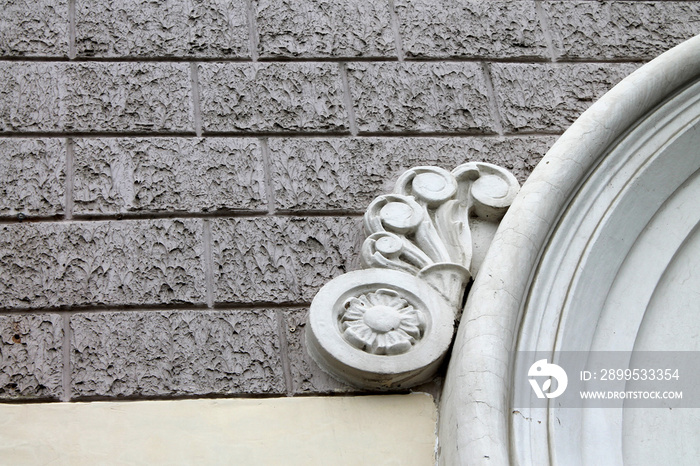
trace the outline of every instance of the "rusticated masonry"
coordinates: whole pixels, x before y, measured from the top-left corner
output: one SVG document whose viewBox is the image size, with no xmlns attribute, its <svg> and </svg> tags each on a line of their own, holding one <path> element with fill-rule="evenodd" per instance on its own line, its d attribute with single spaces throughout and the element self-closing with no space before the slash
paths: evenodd
<svg viewBox="0 0 700 466">
<path fill-rule="evenodd" d="M 270 396 L 360 391 L 325 375 L 304 347 L 310 303 L 325 283 L 378 259 L 396 265 L 381 271 L 383 278 L 407 272 L 431 298 L 408 300 L 397 291 L 361 289 L 334 328 L 347 333 L 358 352 L 407 355 L 433 335 L 429 302 L 453 302 L 415 273 L 445 258 L 412 254 L 414 234 L 384 218 L 371 233 L 385 235 L 363 248 L 362 215 L 375 198 L 392 190 L 393 181 L 412 166 L 436 166 L 448 171 L 467 162 L 496 164 L 510 170 L 521 184 L 555 140 L 587 106 L 642 63 L 700 31 L 700 3 L 681 1 L 492 1 L 230 0 L 161 2 L 90 0 L 0 0 L 0 279 L 0 400 L 71 400 L 216 396 Z M 475 242 L 469 267 L 447 246 L 448 259 L 475 274 L 480 253 Z M 390 319 L 367 313 L 369 305 L 393 309 Z M 404 201 L 387 209 L 396 212 L 416 207 Z M 424 215 L 434 218 L 433 208 L 416 201 Z M 415 184 L 403 196 L 415 196 Z"/>
</svg>

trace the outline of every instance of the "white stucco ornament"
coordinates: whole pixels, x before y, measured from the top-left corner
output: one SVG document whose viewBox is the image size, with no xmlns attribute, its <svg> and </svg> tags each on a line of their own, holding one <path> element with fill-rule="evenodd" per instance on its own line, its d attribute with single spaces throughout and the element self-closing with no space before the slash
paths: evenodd
<svg viewBox="0 0 700 466">
<path fill-rule="evenodd" d="M 394 193 L 380 196 L 369 205 L 364 220 L 366 239 L 361 250 L 362 269 L 337 277 L 322 288 L 312 302 L 306 336 L 308 351 L 321 368 L 339 380 L 362 388 L 379 389 L 405 388 L 425 382 L 434 375 L 449 348 L 466 286 L 477 271 L 500 220 L 520 189 L 514 175 L 504 169 L 488 163 L 465 163 L 451 172 L 437 167 L 419 167 L 408 170 L 397 181 Z"/>
<path fill-rule="evenodd" d="M 344 339 L 358 348 L 373 354 L 395 355 L 408 352 L 416 342 L 422 338 L 425 330 L 425 319 L 423 311 L 417 309 L 395 291 L 387 289 L 380 289 L 376 291 L 349 298 L 344 304 L 344 309 L 339 316 Z"/>
</svg>

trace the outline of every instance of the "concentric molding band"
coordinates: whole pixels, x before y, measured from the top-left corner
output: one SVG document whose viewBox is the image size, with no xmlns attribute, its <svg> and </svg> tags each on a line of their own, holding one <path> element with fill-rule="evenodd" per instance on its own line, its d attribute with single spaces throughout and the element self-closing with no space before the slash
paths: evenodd
<svg viewBox="0 0 700 466">
<path fill-rule="evenodd" d="M 672 102 L 674 98 L 700 80 L 700 35 L 672 49 L 630 75 L 586 111 L 555 144 L 535 169 L 504 218 L 469 295 L 454 344 L 441 401 L 439 430 L 440 464 L 448 465 L 471 464 L 507 465 L 512 464 L 573 464 L 584 460 L 572 453 L 588 446 L 581 440 L 586 434 L 568 425 L 562 428 L 549 414 L 538 423 L 520 412 L 513 412 L 515 351 L 519 343 L 534 338 L 523 314 L 545 312 L 540 306 L 527 307 L 539 297 L 531 294 L 548 256 L 563 255 L 565 251 L 552 245 L 553 236 L 566 233 L 556 229 L 566 223 L 564 219 L 580 214 L 572 205 L 587 183 L 601 183 L 596 172 L 627 136 L 644 122 L 664 117 L 656 112 L 667 103 L 684 105 L 682 101 Z M 572 432 L 570 445 L 554 445 L 551 434 L 567 430 Z M 538 327 L 538 342 L 551 336 L 551 326 Z M 648 136 L 660 131 L 657 125 L 649 124 Z M 614 184 L 602 184 L 601 189 L 624 189 Z M 564 313 L 566 308 L 553 307 L 547 311 Z M 614 210 L 612 195 L 610 203 L 598 207 Z M 601 449 L 601 444 L 592 441 L 588 447 Z M 606 464 L 616 464 L 616 458 L 607 457 Z M 580 236 L 586 234 L 576 230 L 567 233 Z M 566 291 L 549 289 L 545 293 L 561 293 Z M 557 268 L 543 273 L 559 274 Z M 689 153 L 686 157 L 697 157 L 697 153 Z M 686 170 L 686 176 L 692 176 L 692 170 Z M 698 114 L 687 119 L 690 124 Z M 607 434 L 606 439 L 620 435 Z M 575 266 L 574 273 L 581 273 Z"/>
</svg>

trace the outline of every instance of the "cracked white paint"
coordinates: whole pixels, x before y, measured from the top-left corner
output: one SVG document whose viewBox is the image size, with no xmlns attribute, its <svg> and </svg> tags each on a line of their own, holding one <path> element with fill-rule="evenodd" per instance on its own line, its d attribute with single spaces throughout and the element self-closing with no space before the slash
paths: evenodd
<svg viewBox="0 0 700 466">
<path fill-rule="evenodd" d="M 596 424 L 576 424 L 575 416 L 568 425 L 575 425 L 570 435 L 562 423 L 566 411 L 530 414 L 511 410 L 513 396 L 528 396 L 519 392 L 519 381 L 512 380 L 512 351 L 526 344 L 539 348 L 558 342 L 552 350 L 572 349 L 571 344 L 585 344 L 585 337 L 575 337 L 582 325 L 595 327 L 596 319 L 587 311 L 594 320 L 571 327 L 572 336 L 549 334 L 545 329 L 531 334 L 526 321 L 548 310 L 558 316 L 565 315 L 575 296 L 563 304 L 545 301 L 553 296 L 566 296 L 569 279 L 575 295 L 577 280 L 585 279 L 586 270 L 559 268 L 554 264 L 567 253 L 574 254 L 577 246 L 556 241 L 574 230 L 582 235 L 583 244 L 587 242 L 589 231 L 580 232 L 572 221 L 582 211 L 568 204 L 586 198 L 586 188 L 606 186 L 605 171 L 595 169 L 608 160 L 632 158 L 618 138 L 641 121 L 648 122 L 641 135 L 658 135 L 655 147 L 663 147 L 663 137 L 671 138 L 700 113 L 692 104 L 693 92 L 656 111 L 656 106 L 700 78 L 700 37 L 696 37 L 661 56 L 632 74 L 583 114 L 552 148 L 527 181 L 504 219 L 472 288 L 457 335 L 441 403 L 440 424 L 441 464 L 548 464 L 553 457 L 566 464 L 602 464 L 595 450 L 611 454 L 606 461 L 622 461 L 621 447 L 614 440 L 596 438 Z M 680 153 L 674 148 L 655 155 L 661 159 L 682 160 L 670 181 L 675 186 L 655 185 L 671 191 L 697 169 L 697 156 L 688 157 L 681 143 Z M 613 191 L 596 200 L 624 219 L 636 196 L 630 196 L 630 207 L 616 205 L 616 195 L 628 184 L 607 188 Z M 682 107 L 688 110 L 675 121 L 677 131 L 654 126 L 665 116 Z M 662 461 L 668 464 L 683 463 L 683 449 L 656 448 L 655 453 L 681 455 Z M 624 225 L 629 225 L 632 245 L 636 237 L 632 230 L 637 221 L 633 211 Z M 616 272 L 601 272 L 608 283 L 617 279 Z M 537 287 L 547 276 L 553 276 L 560 281 Z M 641 170 L 633 175 L 640 179 L 651 173 Z M 604 346 L 604 339 L 587 341 Z M 673 435 L 693 435 L 687 430 Z"/>
</svg>

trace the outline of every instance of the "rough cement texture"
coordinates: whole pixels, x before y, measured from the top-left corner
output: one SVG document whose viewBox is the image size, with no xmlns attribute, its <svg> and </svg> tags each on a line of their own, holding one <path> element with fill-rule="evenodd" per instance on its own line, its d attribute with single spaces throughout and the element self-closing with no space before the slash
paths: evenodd
<svg viewBox="0 0 700 466">
<path fill-rule="evenodd" d="M 565 130 L 594 102 L 621 80 L 635 70 L 640 65 L 619 63 L 591 64 L 508 64 L 494 63 L 491 68 L 494 86 L 497 90 L 499 111 L 504 123 L 504 128 L 507 132 L 540 131 L 560 132 Z"/>
<path fill-rule="evenodd" d="M 158 131 L 193 130 L 193 114 L 191 108 L 191 85 L 188 65 L 179 63 L 91 63 L 70 66 L 65 69 L 66 77 L 66 129 L 89 131 Z"/>
<path fill-rule="evenodd" d="M 308 310 L 286 310 L 284 314 L 284 323 L 287 341 L 290 369 L 292 380 L 293 394 L 318 393 L 349 393 L 361 391 L 337 381 L 322 371 L 307 352 L 305 342 L 305 329 Z"/>
<path fill-rule="evenodd" d="M 337 275 L 356 267 L 359 248 L 364 237 L 362 233 L 361 217 L 315 217 L 303 218 L 262 217 L 249 219 L 217 219 L 212 221 L 212 254 L 216 302 L 251 303 L 308 303 L 322 285 Z"/>
<path fill-rule="evenodd" d="M 283 392 L 285 386 L 279 352 L 280 347 L 275 313 L 271 311 L 188 311 L 113 312 L 77 314 L 71 317 L 71 362 L 72 380 L 71 393 L 73 397 L 116 396 L 151 396 L 217 394 L 278 394 Z"/>
<path fill-rule="evenodd" d="M 64 125 L 65 113 L 61 101 L 61 95 L 65 94 L 65 86 L 59 69 L 65 69 L 65 65 L 52 63 L 17 62 L 7 61 L 0 63 L 0 82 L 4 83 L 0 89 L 0 132 L 13 131 L 49 131 L 62 129 Z"/>
<path fill-rule="evenodd" d="M 361 0 L 314 0 L 302 3 L 292 0 L 258 0 L 256 11 L 259 39 L 260 57 L 397 57 L 391 21 L 388 2 L 368 2 Z"/>
<path fill-rule="evenodd" d="M 260 143 L 257 139 L 147 138 L 110 138 L 106 139 L 80 139 L 75 141 L 74 214 L 156 211 L 210 212 L 220 210 L 247 209 L 267 209 L 265 179 Z"/>
<path fill-rule="evenodd" d="M 171 220 L 6 224 L 0 226 L 0 297 L 3 308 L 40 308 L 52 306 L 190 303 L 202 302 L 205 294 L 203 262 L 202 225 L 200 220 L 186 219 Z"/>
<path fill-rule="evenodd" d="M 322 63 L 256 64 L 199 64 L 199 81 L 201 85 L 202 117 L 204 131 L 248 131 L 259 132 L 282 131 L 335 131 L 348 129 L 348 120 L 343 98 L 342 86 L 338 65 Z"/>
<path fill-rule="evenodd" d="M 444 132 L 470 131 L 484 133 L 494 133 L 494 127 L 489 107 L 486 83 L 480 65 L 475 63 L 353 63 L 348 65 L 348 80 L 355 108 L 357 126 L 360 132 L 401 131 Z"/>
<path fill-rule="evenodd" d="M 474 57 L 501 58 L 526 58 L 533 57 L 544 58 L 549 57 L 544 33 L 538 19 L 534 1 L 428 0 L 395 0 L 395 6 L 400 22 L 400 30 L 403 41 L 403 47 L 407 57 L 425 58 Z"/>
<path fill-rule="evenodd" d="M 0 7 L 0 56 L 52 56 L 67 57 L 69 53 L 69 0 L 0 0 Z"/>
<path fill-rule="evenodd" d="M 575 59 L 652 59 L 661 53 L 700 33 L 700 2 L 663 1 L 659 2 L 639 1 L 609 1 L 603 2 L 581 1 L 543 1 L 542 5 L 552 29 L 552 41 L 561 57 Z"/>
<path fill-rule="evenodd" d="M 3 398 L 61 399 L 61 351 L 72 346 L 73 368 L 64 374 L 75 398 L 223 395 L 312 394 L 347 390 L 322 372 L 303 350 L 304 309 L 329 279 L 358 266 L 357 253 L 364 237 L 361 214 L 375 196 L 391 191 L 398 175 L 411 166 L 428 164 L 450 169 L 466 161 L 486 161 L 509 167 L 522 183 L 555 140 L 589 105 L 641 64 L 700 30 L 700 2 L 676 1 L 336 0 L 182 0 L 110 2 L 106 0 L 0 0 L 0 303 L 1 322 L 20 322 L 29 333 L 19 344 L 8 345 L 15 333 L 2 334 Z M 73 340 L 62 332 L 59 317 L 72 318 Z M 439 379 L 423 389 L 439 396 Z"/>
<path fill-rule="evenodd" d="M 450 138 L 271 138 L 269 142 L 272 180 L 277 208 L 283 210 L 355 210 L 362 213 L 376 196 L 393 191 L 395 181 L 406 169 L 421 165 L 436 165 L 449 170 L 468 161 L 482 161 L 498 164 L 510 169 L 522 183 L 557 137 L 540 137 L 480 138 L 476 137 Z"/>
<path fill-rule="evenodd" d="M 59 399 L 62 394 L 62 360 L 63 326 L 61 316 L 54 314 L 45 314 L 23 315 L 0 315 L 0 400 L 15 399 L 48 398 Z"/>
<path fill-rule="evenodd" d="M 0 139 L 0 205 L 0 216 L 16 216 L 20 214 L 27 216 L 51 216 L 63 213 L 65 208 L 65 165 L 66 149 L 64 140 L 52 139 L 21 139 Z"/>
<path fill-rule="evenodd" d="M 157 131 L 194 130 L 189 65 L 180 63 L 58 63 L 0 62 L 0 78 L 4 84 L 0 92 L 0 131 L 100 131 L 104 132 L 127 131 Z"/>
<path fill-rule="evenodd" d="M 76 46 L 78 56 L 123 57 L 141 56 L 146 57 L 192 56 L 201 57 L 247 57 L 249 44 L 246 6 L 245 0 L 210 0 L 203 2 L 195 0 L 154 2 L 147 0 L 134 0 L 127 2 L 116 2 L 108 0 L 76 0 Z"/>
</svg>

